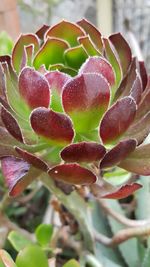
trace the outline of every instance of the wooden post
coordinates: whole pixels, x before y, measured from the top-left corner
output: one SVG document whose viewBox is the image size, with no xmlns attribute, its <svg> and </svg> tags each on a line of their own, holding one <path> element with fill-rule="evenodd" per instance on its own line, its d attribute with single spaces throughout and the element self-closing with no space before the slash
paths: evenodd
<svg viewBox="0 0 150 267">
<path fill-rule="evenodd" d="M 19 15 L 18 17 L 17 6 L 16 0 L 0 0 L 0 31 L 5 31 L 15 40 L 18 36 L 20 32 Z"/>
<path fill-rule="evenodd" d="M 97 21 L 98 27 L 101 33 L 105 36 L 107 36 L 111 34 L 112 32 L 112 0 L 97 0 Z"/>
</svg>

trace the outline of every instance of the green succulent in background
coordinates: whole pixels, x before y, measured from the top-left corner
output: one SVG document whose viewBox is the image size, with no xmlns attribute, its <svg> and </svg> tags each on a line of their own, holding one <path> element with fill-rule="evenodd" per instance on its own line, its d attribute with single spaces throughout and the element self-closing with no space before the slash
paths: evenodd
<svg viewBox="0 0 150 267">
<path fill-rule="evenodd" d="M 3 30 L 0 34 L 0 56 L 7 54 L 11 54 L 13 46 L 13 42 L 9 35 L 4 31 Z"/>
</svg>

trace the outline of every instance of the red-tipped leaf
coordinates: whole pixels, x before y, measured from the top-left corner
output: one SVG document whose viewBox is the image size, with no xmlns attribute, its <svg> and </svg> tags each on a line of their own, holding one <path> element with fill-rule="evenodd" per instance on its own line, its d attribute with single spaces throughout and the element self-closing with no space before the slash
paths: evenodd
<svg viewBox="0 0 150 267">
<path fill-rule="evenodd" d="M 105 143 L 110 143 L 118 140 L 126 131 L 129 127 L 133 121 L 135 117 L 136 111 L 136 104 L 132 97 L 125 97 L 118 101 L 112 106 L 110 108 L 105 114 L 101 122 L 100 127 L 100 136 L 104 144 Z"/>
<path fill-rule="evenodd" d="M 10 112 L 3 107 L 1 109 L 1 117 L 4 124 L 9 133 L 15 138 L 19 141 L 23 143 L 23 138 L 22 133 L 17 121 L 16 120 Z"/>
<path fill-rule="evenodd" d="M 6 157 L 2 159 L 1 164 L 2 168 L 2 172 L 4 176 L 9 189 L 10 195 L 12 196 L 16 196 L 20 194 L 33 180 L 37 178 L 37 177 L 40 173 L 40 171 L 33 168 L 30 169 L 30 165 L 28 163 L 21 159 L 13 157 Z"/>
<path fill-rule="evenodd" d="M 77 37 L 82 36 L 85 34 L 83 30 L 77 25 L 73 23 L 69 22 L 65 20 L 62 20 L 62 21 L 54 26 L 53 26 L 47 31 L 46 36 L 47 37 L 56 37 L 62 39 L 66 41 L 71 45 L 69 46 L 74 46 L 78 45 Z"/>
<path fill-rule="evenodd" d="M 96 176 L 89 170 L 80 166 L 80 165 L 73 163 L 75 164 L 65 164 L 56 166 L 48 171 L 49 174 L 53 179 L 60 180 L 67 183 L 71 184 L 82 185 L 87 185 L 95 182 L 96 180 Z"/>
<path fill-rule="evenodd" d="M 112 67 L 109 62 L 105 59 L 101 57 L 91 57 L 86 60 L 86 61 L 81 67 L 80 71 L 79 72 L 80 74 L 87 73 L 93 73 L 102 74 L 106 79 L 109 83 L 110 85 L 114 85 L 115 81 L 115 78 L 114 73 Z"/>
<path fill-rule="evenodd" d="M 106 168 L 111 167 L 116 165 L 121 161 L 125 159 L 129 154 L 135 150 L 137 144 L 135 139 L 128 139 L 130 140 L 125 140 L 118 143 L 115 147 L 105 154 L 105 155 L 100 164 L 100 168 Z"/>
<path fill-rule="evenodd" d="M 52 142 L 59 145 L 71 143 L 72 140 L 74 136 L 74 132 L 72 127 L 72 123 L 68 116 L 64 115 L 65 114 L 58 113 L 48 109 L 44 108 L 36 108 L 31 114 L 31 125 L 34 131 L 40 136 L 44 137 L 51 142 Z"/>
<path fill-rule="evenodd" d="M 84 74 L 77 76 L 71 80 L 66 83 L 63 89 L 62 99 L 63 105 L 65 111 L 72 119 L 74 123 L 74 126 L 77 132 L 86 132 L 93 129 L 97 127 L 99 123 L 99 121 L 103 114 L 107 109 L 109 103 L 110 95 L 110 90 L 109 85 L 104 77 L 98 74 L 90 73 L 92 74 Z"/>
<path fill-rule="evenodd" d="M 132 57 L 131 56 L 131 50 L 127 42 L 120 33 L 116 33 L 112 35 L 109 38 L 109 39 L 114 46 L 118 54 L 120 61 L 123 72 L 123 74 L 126 74 L 127 71 L 131 62 Z"/>
<path fill-rule="evenodd" d="M 15 149 L 21 158 L 27 162 L 32 165 L 36 168 L 40 169 L 44 171 L 47 171 L 48 170 L 48 166 L 45 162 L 35 155 L 30 153 L 29 152 L 22 149 L 18 147 L 15 147 Z"/>
<path fill-rule="evenodd" d="M 91 162 L 98 161 L 103 157 L 106 152 L 105 147 L 100 144 L 92 142 L 80 142 L 82 143 L 78 143 L 72 144 L 64 148 L 61 152 L 61 156 L 64 161 L 69 162 L 85 162 L 89 163 Z"/>
<path fill-rule="evenodd" d="M 50 92 L 49 85 L 45 77 L 38 72 L 31 68 L 27 67 L 22 70 L 22 71 L 19 78 L 19 90 L 21 95 L 31 109 L 33 109 L 37 107 L 48 107 L 50 103 Z"/>
</svg>

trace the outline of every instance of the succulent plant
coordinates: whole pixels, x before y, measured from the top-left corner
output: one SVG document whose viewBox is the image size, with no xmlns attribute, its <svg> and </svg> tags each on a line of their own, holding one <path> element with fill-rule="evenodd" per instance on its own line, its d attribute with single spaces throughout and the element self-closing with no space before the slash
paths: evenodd
<svg viewBox="0 0 150 267">
<path fill-rule="evenodd" d="M 121 168 L 136 174 L 150 175 L 150 144 L 144 142 L 150 131 L 150 109 L 149 105 L 150 89 L 148 82 L 148 76 L 143 62 L 139 62 L 132 54 L 129 45 L 119 32 L 107 38 L 103 38 L 100 32 L 87 20 L 83 19 L 75 24 L 64 20 L 51 27 L 45 25 L 34 34 L 25 34 L 20 36 L 13 49 L 11 57 L 7 56 L 0 57 L 1 66 L 0 71 L 0 98 L 1 106 L 0 153 L 2 170 L 10 191 L 10 195 L 15 196 L 19 194 L 34 180 L 46 171 L 53 180 L 72 185 L 86 185 L 96 197 L 117 198 L 124 198 L 142 186 L 133 180 L 116 187 L 106 181 L 103 176 L 111 171 Z"/>
</svg>

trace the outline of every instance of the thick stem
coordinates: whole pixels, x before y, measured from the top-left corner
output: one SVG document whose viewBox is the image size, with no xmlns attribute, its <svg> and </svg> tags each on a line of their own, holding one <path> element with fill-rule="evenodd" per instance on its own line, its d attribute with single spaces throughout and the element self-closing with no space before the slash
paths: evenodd
<svg viewBox="0 0 150 267">
<path fill-rule="evenodd" d="M 47 174 L 43 174 L 40 178 L 40 179 L 42 182 L 58 199 L 68 210 L 75 218 L 77 221 L 79 225 L 80 230 L 83 236 L 84 248 L 91 252 L 94 252 L 94 243 L 92 235 L 92 230 L 90 217 L 88 212 L 88 208 L 86 203 L 76 191 L 73 191 L 70 195 L 66 195 L 57 187 L 56 186 L 51 178 Z"/>
</svg>

